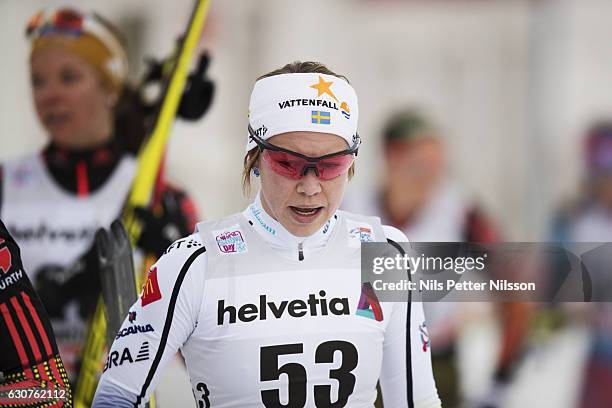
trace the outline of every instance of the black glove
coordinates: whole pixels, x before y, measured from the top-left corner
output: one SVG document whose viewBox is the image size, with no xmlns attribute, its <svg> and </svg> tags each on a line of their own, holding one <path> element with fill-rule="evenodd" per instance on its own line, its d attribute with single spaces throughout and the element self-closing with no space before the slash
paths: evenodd
<svg viewBox="0 0 612 408">
<path fill-rule="evenodd" d="M 207 71 L 210 61 L 210 57 L 208 53 L 202 52 L 199 58 L 197 68 L 189 75 L 178 110 L 177 115 L 185 120 L 194 121 L 198 120 L 203 117 L 209 108 L 213 99 L 214 91 L 214 83 L 207 75 Z"/>
<path fill-rule="evenodd" d="M 192 233 L 192 225 L 189 215 L 184 212 L 183 204 L 187 199 L 183 192 L 169 190 L 164 192 L 161 197 L 162 211 L 158 213 L 150 209 L 140 208 L 135 208 L 135 214 L 143 225 L 142 233 L 136 245 L 146 252 L 155 254 L 159 258 L 168 246 L 179 238 L 186 236 Z"/>
<path fill-rule="evenodd" d="M 44 265 L 36 275 L 36 288 L 43 304 L 46 308 L 50 317 L 63 317 L 65 304 L 73 300 L 78 300 L 80 317 L 87 319 L 94 311 L 100 290 L 99 264 L 97 254 L 93 245 L 82 257 L 72 264 L 66 267 L 55 265 Z"/>
</svg>

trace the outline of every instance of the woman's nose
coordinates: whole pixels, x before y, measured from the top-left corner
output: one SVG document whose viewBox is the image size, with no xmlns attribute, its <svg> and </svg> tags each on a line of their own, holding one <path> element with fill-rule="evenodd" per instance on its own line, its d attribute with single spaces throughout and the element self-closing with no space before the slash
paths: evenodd
<svg viewBox="0 0 612 408">
<path fill-rule="evenodd" d="M 299 181 L 297 187 L 297 192 L 303 194 L 310 195 L 314 195 L 319 193 L 322 191 L 321 187 L 321 183 L 318 174 L 318 170 L 315 168 L 307 168 L 304 175 Z"/>
<path fill-rule="evenodd" d="M 39 86 L 35 91 L 35 97 L 38 102 L 44 105 L 53 105 L 60 99 L 62 95 L 62 91 L 58 85 L 53 83 L 52 81 L 48 81 L 43 85 Z"/>
</svg>

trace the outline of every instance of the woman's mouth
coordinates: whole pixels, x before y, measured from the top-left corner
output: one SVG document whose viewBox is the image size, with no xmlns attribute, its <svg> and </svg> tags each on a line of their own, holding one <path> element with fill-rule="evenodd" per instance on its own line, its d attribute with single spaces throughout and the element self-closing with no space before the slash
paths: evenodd
<svg viewBox="0 0 612 408">
<path fill-rule="evenodd" d="M 324 207 L 303 207 L 289 206 L 293 214 L 295 219 L 299 222 L 304 223 L 308 223 L 317 217 L 323 208 Z"/>
<path fill-rule="evenodd" d="M 69 115 L 64 113 L 51 113 L 53 114 L 48 114 L 45 116 L 44 123 L 47 126 L 51 128 L 58 127 L 65 125 L 68 121 L 69 119 Z"/>
</svg>

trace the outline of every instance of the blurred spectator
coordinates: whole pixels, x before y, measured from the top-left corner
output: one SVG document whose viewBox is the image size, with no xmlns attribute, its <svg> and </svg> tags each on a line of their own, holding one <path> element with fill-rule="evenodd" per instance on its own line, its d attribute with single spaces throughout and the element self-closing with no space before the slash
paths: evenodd
<svg viewBox="0 0 612 408">
<path fill-rule="evenodd" d="M 378 215 L 385 221 L 403 230 L 411 241 L 457 241 L 490 242 L 495 240 L 497 236 L 495 229 L 479 207 L 451 182 L 445 177 L 446 167 L 446 156 L 445 147 L 435 128 L 426 118 L 416 111 L 409 110 L 393 115 L 386 124 L 383 131 L 384 164 L 385 168 L 380 188 L 364 195 L 360 194 L 360 200 L 349 200 L 345 203 L 346 209 L 363 209 L 366 213 Z"/>
<path fill-rule="evenodd" d="M 582 190 L 575 201 L 563 207 L 555 219 L 553 227 L 553 238 L 558 241 L 607 242 L 612 241 L 612 121 L 597 123 L 588 131 L 584 145 L 585 176 Z"/>
<path fill-rule="evenodd" d="M 118 216 L 131 185 L 136 166 L 135 154 L 144 138 L 146 115 L 136 92 L 126 85 L 128 69 L 124 41 L 116 28 L 96 14 L 84 14 L 68 8 L 36 13 L 27 26 L 27 35 L 31 42 L 30 65 L 33 99 L 38 117 L 50 140 L 42 152 L 6 163 L 0 169 L 0 213 L 11 233 L 20 244 L 26 269 L 50 315 L 60 351 L 71 380 L 75 380 L 88 319 L 95 307 L 100 289 L 96 254 L 92 244 L 96 228 L 107 227 Z M 145 225 L 139 246 L 146 251 L 159 255 L 171 241 L 191 232 L 195 221 L 193 204 L 184 192 L 166 186 L 162 189 L 160 210 L 153 213 L 141 214 Z"/>
<path fill-rule="evenodd" d="M 586 135 L 584 147 L 585 176 L 582 190 L 576 200 L 568 205 L 563 206 L 555 218 L 553 226 L 553 239 L 562 242 L 612 242 L 612 121 L 602 121 L 591 127 Z M 602 408 L 612 406 L 612 307 L 610 303 L 589 303 L 589 322 L 592 326 L 592 341 L 585 368 L 583 385 L 580 408 Z"/>
<path fill-rule="evenodd" d="M 466 196 L 459 188 L 446 178 L 446 156 L 445 147 L 435 127 L 419 111 L 407 110 L 391 116 L 383 130 L 384 174 L 379 189 L 347 199 L 344 204 L 345 209 L 365 214 L 380 216 L 383 222 L 401 229 L 411 242 L 491 242 L 497 240 L 498 235 L 496 229 L 477 204 Z M 461 325 L 459 317 L 462 308 L 452 302 L 424 303 L 428 327 L 423 329 L 429 332 L 429 344 L 425 343 L 424 347 L 431 345 L 434 374 L 440 397 L 445 407 L 457 407 L 460 401 L 456 354 L 456 338 Z"/>
</svg>

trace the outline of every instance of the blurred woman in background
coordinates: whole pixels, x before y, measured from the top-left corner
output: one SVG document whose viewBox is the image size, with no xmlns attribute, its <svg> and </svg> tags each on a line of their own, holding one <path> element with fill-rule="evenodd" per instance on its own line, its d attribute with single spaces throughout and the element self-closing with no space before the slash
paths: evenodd
<svg viewBox="0 0 612 408">
<path fill-rule="evenodd" d="M 88 318 L 95 308 L 100 286 L 97 271 L 97 258 L 92 244 L 95 232 L 100 227 L 108 227 L 112 220 L 118 217 L 133 180 L 136 165 L 134 155 L 143 140 L 145 129 L 145 115 L 136 93 L 127 86 L 128 66 L 125 44 L 117 29 L 96 14 L 84 14 L 70 9 L 59 9 L 51 12 L 40 12 L 33 17 L 27 26 L 27 35 L 31 42 L 30 65 L 33 100 L 38 118 L 50 141 L 41 152 L 6 163 L 0 168 L 0 214 L 22 249 L 24 265 L 51 317 L 60 351 L 71 379 L 75 379 Z M 148 253 L 161 254 L 168 243 L 180 236 L 192 231 L 195 218 L 193 205 L 184 193 L 165 186 L 162 196 L 163 209 L 154 216 L 145 217 L 145 229 L 139 246 Z"/>
<path fill-rule="evenodd" d="M 583 155 L 584 165 L 584 176 L 582 188 L 579 195 L 572 201 L 563 205 L 554 218 L 552 232 L 552 240 L 562 242 L 599 242 L 608 243 L 612 242 L 612 120 L 606 120 L 593 124 L 585 134 Z M 582 388 L 579 402 L 576 406 L 583 408 L 600 408 L 612 406 L 612 305 L 607 301 L 612 284 L 609 271 L 609 256 L 604 256 L 605 267 L 590 269 L 591 262 L 597 262 L 597 251 L 593 250 L 581 257 L 587 271 L 592 274 L 594 270 L 605 271 L 603 275 L 592 275 L 592 303 L 585 304 L 588 308 L 578 318 L 581 325 L 586 320 L 590 329 L 590 344 L 583 370 Z M 557 313 L 568 311 L 557 308 Z M 599 248 L 605 250 L 605 245 Z M 567 308 L 570 313 L 574 310 Z"/>
</svg>

